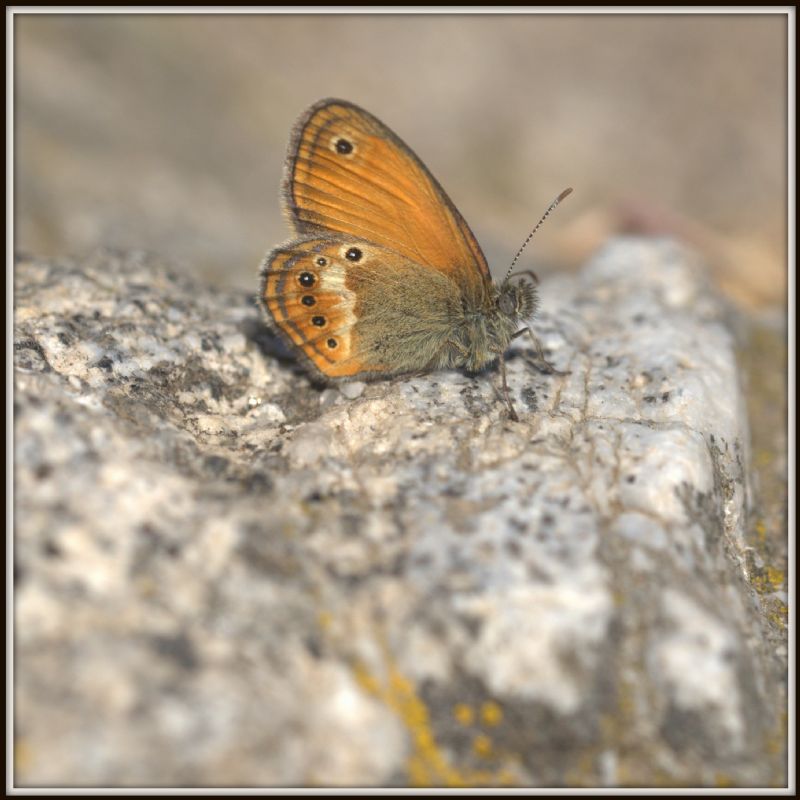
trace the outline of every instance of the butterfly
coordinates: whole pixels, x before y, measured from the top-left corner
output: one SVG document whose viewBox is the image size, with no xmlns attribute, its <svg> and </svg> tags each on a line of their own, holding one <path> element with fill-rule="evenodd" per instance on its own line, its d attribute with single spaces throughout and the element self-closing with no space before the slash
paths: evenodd
<svg viewBox="0 0 800 800">
<path fill-rule="evenodd" d="M 279 333 L 312 373 L 326 380 L 366 379 L 455 368 L 475 373 L 499 358 L 504 396 L 512 420 L 518 418 L 508 393 L 503 354 L 514 337 L 529 332 L 545 365 L 541 347 L 528 327 L 518 328 L 537 308 L 536 277 L 528 271 L 515 282 L 510 274 L 499 285 L 493 281 L 484 255 L 468 225 L 425 165 L 403 141 L 374 116 L 350 102 L 327 98 L 311 106 L 297 121 L 291 136 L 282 187 L 283 208 L 295 236 L 270 252 L 262 264 L 259 300 L 268 325 Z M 540 224 L 571 189 L 561 193 L 540 220 Z"/>
</svg>

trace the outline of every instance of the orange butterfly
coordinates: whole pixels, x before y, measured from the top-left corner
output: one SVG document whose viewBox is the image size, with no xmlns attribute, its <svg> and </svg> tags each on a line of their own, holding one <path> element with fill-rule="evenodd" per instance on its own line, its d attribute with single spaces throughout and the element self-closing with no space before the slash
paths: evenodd
<svg viewBox="0 0 800 800">
<path fill-rule="evenodd" d="M 492 281 L 485 257 L 469 227 L 436 180 L 406 144 L 375 117 L 351 103 L 328 98 L 313 105 L 297 122 L 290 142 L 283 184 L 283 205 L 297 237 L 274 249 L 262 265 L 260 299 L 268 320 L 313 371 L 327 379 L 368 378 L 459 367 L 475 372 L 499 357 L 505 397 L 512 419 L 518 419 L 508 395 L 503 354 L 512 338 L 530 329 L 517 330 L 521 321 L 531 317 L 537 306 L 535 283 L 527 279 L 512 284 L 507 277 L 499 286 Z M 543 219 L 570 190 L 564 191 L 545 213 Z"/>
</svg>

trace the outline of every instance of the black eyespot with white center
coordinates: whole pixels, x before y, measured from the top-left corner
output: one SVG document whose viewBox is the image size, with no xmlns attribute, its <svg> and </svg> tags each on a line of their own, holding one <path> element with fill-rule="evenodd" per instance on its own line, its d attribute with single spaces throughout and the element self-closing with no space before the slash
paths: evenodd
<svg viewBox="0 0 800 800">
<path fill-rule="evenodd" d="M 361 250 L 355 247 L 352 247 L 346 251 L 346 258 L 351 261 L 357 262 L 357 261 L 361 260 L 363 254 Z"/>
<path fill-rule="evenodd" d="M 320 315 L 315 315 L 317 316 L 312 317 L 312 324 L 318 327 L 323 327 L 326 323 L 325 317 Z"/>
<path fill-rule="evenodd" d="M 353 150 L 353 144 L 345 138 L 341 138 L 336 141 L 335 145 L 336 151 L 340 154 L 345 155 L 350 154 Z"/>
<path fill-rule="evenodd" d="M 298 278 L 300 285 L 307 288 L 312 286 L 316 283 L 316 278 L 313 273 L 307 272 L 302 272 Z"/>
<path fill-rule="evenodd" d="M 329 338 L 327 341 L 327 345 L 330 349 L 334 349 L 336 348 L 338 343 L 337 342 L 334 338 Z"/>
<path fill-rule="evenodd" d="M 301 300 L 302 304 L 306 306 L 312 306 L 316 303 L 316 299 L 310 295 L 304 295 Z"/>
<path fill-rule="evenodd" d="M 321 267 L 323 267 L 327 265 L 327 259 L 323 257 L 318 257 L 316 260 L 316 264 Z"/>
</svg>

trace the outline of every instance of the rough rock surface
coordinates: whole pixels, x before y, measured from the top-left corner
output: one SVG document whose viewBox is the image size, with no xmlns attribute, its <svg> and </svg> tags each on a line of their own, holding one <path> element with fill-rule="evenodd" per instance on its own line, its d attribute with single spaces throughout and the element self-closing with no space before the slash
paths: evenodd
<svg viewBox="0 0 800 800">
<path fill-rule="evenodd" d="M 535 329 L 562 375 L 541 375 L 526 362 L 524 340 L 509 354 L 509 380 L 522 422 L 512 423 L 497 395 L 497 374 L 468 377 L 455 372 L 329 389 L 311 383 L 264 328 L 250 297 L 200 287 L 136 253 L 102 252 L 82 261 L 18 258 L 15 275 L 15 754 L 20 786 L 83 785 L 785 786 L 785 639 L 752 583 L 747 547 L 748 435 L 733 346 L 723 308 L 705 284 L 701 265 L 671 242 L 614 242 L 578 275 L 545 282 Z"/>
</svg>

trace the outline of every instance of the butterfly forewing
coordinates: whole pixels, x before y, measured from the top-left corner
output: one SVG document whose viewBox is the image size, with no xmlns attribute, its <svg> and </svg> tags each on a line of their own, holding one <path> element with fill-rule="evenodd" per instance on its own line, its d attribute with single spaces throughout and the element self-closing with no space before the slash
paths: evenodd
<svg viewBox="0 0 800 800">
<path fill-rule="evenodd" d="M 314 105 L 297 123 L 290 146 L 284 190 L 285 206 L 298 234 L 310 236 L 336 232 L 356 237 L 393 251 L 406 259 L 450 275 L 467 291 L 477 294 L 491 278 L 485 258 L 472 232 L 443 190 L 414 153 L 389 129 L 369 113 L 345 101 L 327 100 Z"/>
</svg>

